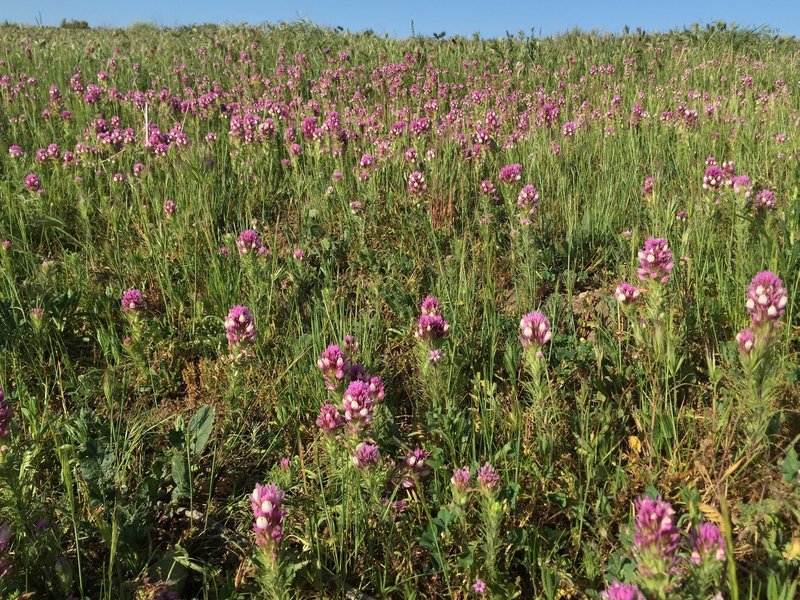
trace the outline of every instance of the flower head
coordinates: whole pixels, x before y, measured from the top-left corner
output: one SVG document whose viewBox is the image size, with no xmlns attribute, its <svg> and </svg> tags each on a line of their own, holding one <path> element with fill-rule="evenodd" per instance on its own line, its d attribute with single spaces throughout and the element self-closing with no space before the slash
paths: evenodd
<svg viewBox="0 0 800 600">
<path fill-rule="evenodd" d="M 317 366 L 322 372 L 327 391 L 336 391 L 344 381 L 349 372 L 349 360 L 347 356 L 338 345 L 330 345 L 322 353 L 318 359 Z"/>
<path fill-rule="evenodd" d="M 726 555 L 724 538 L 718 526 L 714 524 L 705 522 L 698 526 L 693 532 L 690 539 L 692 551 L 690 557 L 691 561 L 697 565 L 707 561 L 713 561 L 720 562 L 724 560 Z"/>
<path fill-rule="evenodd" d="M 649 176 L 645 179 L 642 190 L 642 194 L 646 196 L 653 194 L 654 184 L 654 176 Z"/>
<path fill-rule="evenodd" d="M 226 330 L 226 337 L 229 343 L 229 347 L 234 354 L 242 354 L 246 353 L 246 347 L 256 340 L 257 335 L 254 323 L 254 318 L 252 312 L 246 306 L 236 305 L 230 309 L 224 323 Z"/>
<path fill-rule="evenodd" d="M 434 344 L 447 336 L 449 329 L 449 323 L 439 314 L 432 315 L 428 314 L 422 314 L 418 320 L 415 335 L 419 340 L 427 344 Z"/>
<path fill-rule="evenodd" d="M 770 271 L 764 271 L 755 275 L 750 284 L 747 295 L 746 306 L 754 325 L 758 325 L 779 319 L 784 313 L 788 300 L 787 290 L 783 286 L 781 279 Z"/>
<path fill-rule="evenodd" d="M 173 201 L 168 199 L 164 203 L 163 209 L 165 214 L 169 216 L 173 215 L 177 209 L 177 205 Z"/>
<path fill-rule="evenodd" d="M 450 480 L 452 486 L 456 489 L 463 492 L 467 490 L 471 478 L 470 469 L 466 467 L 454 470 L 453 474 Z"/>
<path fill-rule="evenodd" d="M 413 171 L 409 177 L 408 186 L 409 193 L 416 196 L 421 196 L 427 188 L 427 185 L 425 179 L 424 174 L 418 171 Z"/>
<path fill-rule="evenodd" d="M 510 184 L 521 180 L 522 168 L 522 164 L 514 163 L 502 167 L 499 173 L 499 179 L 504 183 Z"/>
<path fill-rule="evenodd" d="M 282 527 L 285 516 L 285 510 L 281 507 L 285 496 L 284 491 L 274 484 L 261 485 L 257 484 L 250 497 L 254 518 L 253 528 L 258 546 L 267 550 L 275 558 L 282 539 Z"/>
<path fill-rule="evenodd" d="M 420 307 L 420 311 L 422 315 L 441 315 L 442 309 L 441 303 L 437 297 L 433 296 L 427 296 L 422 302 Z"/>
<path fill-rule="evenodd" d="M 774 210 L 776 205 L 776 197 L 775 192 L 768 188 L 764 188 L 756 194 L 754 201 L 754 205 L 756 209 L 770 210 Z"/>
<path fill-rule="evenodd" d="M 141 316 L 146 308 L 146 304 L 144 300 L 142 292 L 137 289 L 128 289 L 123 293 L 120 304 L 123 312 L 137 316 Z"/>
<path fill-rule="evenodd" d="M 671 271 L 674 266 L 672 259 L 672 253 L 668 246 L 668 241 L 663 238 L 648 238 L 643 249 L 638 252 L 639 262 L 640 266 L 637 270 L 640 281 L 645 281 L 651 279 L 665 283 L 669 280 Z"/>
<path fill-rule="evenodd" d="M 552 329 L 549 320 L 544 314 L 539 311 L 534 311 L 522 317 L 519 328 L 520 332 L 519 338 L 523 348 L 527 349 L 532 345 L 537 348 L 540 348 L 550 341 L 552 334 Z"/>
<path fill-rule="evenodd" d="M 471 588 L 473 592 L 479 595 L 485 594 L 487 587 L 486 583 L 482 580 L 480 578 L 476 578 L 475 582 L 472 584 Z"/>
<path fill-rule="evenodd" d="M 237 238 L 236 245 L 240 255 L 246 255 L 251 252 L 256 252 L 261 245 L 260 235 L 255 230 L 247 229 L 242 231 Z"/>
<path fill-rule="evenodd" d="M 380 459 L 379 446 L 363 442 L 358 444 L 352 458 L 352 461 L 355 466 L 359 468 L 364 468 L 372 466 L 378 463 Z"/>
<path fill-rule="evenodd" d="M 539 199 L 539 192 L 533 185 L 528 184 L 523 187 L 518 196 L 517 205 L 520 211 L 529 215 L 533 215 L 535 213 Z"/>
<path fill-rule="evenodd" d="M 714 191 L 718 190 L 725 182 L 727 178 L 725 171 L 715 164 L 713 164 L 706 168 L 703 178 L 703 189 Z"/>
<path fill-rule="evenodd" d="M 622 282 L 617 287 L 615 291 L 615 297 L 620 304 L 629 304 L 638 298 L 640 294 L 640 289 L 626 282 Z"/>
<path fill-rule="evenodd" d="M 415 487 L 417 481 L 427 476 L 431 470 L 426 461 L 431 455 L 421 447 L 417 447 L 404 458 L 403 465 L 405 472 L 402 479 L 401 484 L 405 489 L 410 489 Z"/>
<path fill-rule="evenodd" d="M 751 330 L 749 329 L 744 329 L 739 332 L 736 337 L 737 344 L 742 355 L 747 356 L 751 353 L 755 345 L 755 338 Z"/>
<path fill-rule="evenodd" d="M 374 394 L 370 389 L 369 383 L 361 380 L 352 380 L 348 386 L 343 396 L 344 419 L 351 431 L 360 431 L 365 427 L 371 423 L 376 402 Z"/>
<path fill-rule="evenodd" d="M 24 184 L 26 188 L 30 191 L 36 192 L 40 190 L 41 186 L 41 182 L 37 174 L 32 171 L 25 176 L 24 180 Z"/>
<path fill-rule="evenodd" d="M 344 419 L 337 409 L 337 407 L 330 403 L 322 404 L 318 418 L 316 420 L 316 424 L 323 433 L 327 435 L 331 435 L 343 425 Z"/>
<path fill-rule="evenodd" d="M 659 496 L 656 500 L 648 497 L 642 497 L 636 501 L 636 513 L 634 540 L 635 547 L 640 558 L 640 569 L 646 576 L 658 572 L 668 572 L 675 561 L 677 552 L 681 537 L 675 521 L 675 512 L 670 504 L 663 501 Z"/>
<path fill-rule="evenodd" d="M 479 486 L 484 492 L 490 492 L 494 490 L 499 486 L 501 479 L 500 475 L 495 470 L 493 466 L 487 461 L 486 461 L 483 466 L 478 469 L 476 478 Z"/>
<path fill-rule="evenodd" d="M 601 598 L 604 600 L 644 600 L 644 597 L 635 584 L 630 584 L 622 583 L 618 581 L 614 581 L 606 590 L 601 593 Z"/>
</svg>

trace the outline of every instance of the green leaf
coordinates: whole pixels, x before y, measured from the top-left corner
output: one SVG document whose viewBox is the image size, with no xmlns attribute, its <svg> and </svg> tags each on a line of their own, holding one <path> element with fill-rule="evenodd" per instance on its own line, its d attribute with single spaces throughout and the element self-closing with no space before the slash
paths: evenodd
<svg viewBox="0 0 800 600">
<path fill-rule="evenodd" d="M 179 453 L 175 453 L 172 458 L 172 477 L 176 487 L 173 491 L 173 501 L 189 495 L 190 491 L 189 470 L 189 466 L 187 462 L 186 457 Z"/>
<path fill-rule="evenodd" d="M 213 407 L 208 405 L 201 408 L 191 419 L 188 424 L 187 432 L 189 436 L 190 444 L 190 450 L 192 454 L 200 454 L 204 449 L 213 430 L 215 412 Z"/>
<path fill-rule="evenodd" d="M 800 475 L 800 460 L 798 460 L 798 455 L 794 447 L 790 447 L 785 458 L 782 462 L 781 468 L 784 479 L 788 482 L 797 482 Z"/>
</svg>

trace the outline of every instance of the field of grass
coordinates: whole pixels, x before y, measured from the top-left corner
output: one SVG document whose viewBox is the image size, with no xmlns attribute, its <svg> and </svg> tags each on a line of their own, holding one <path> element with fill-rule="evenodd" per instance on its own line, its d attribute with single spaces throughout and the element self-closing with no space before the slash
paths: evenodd
<svg viewBox="0 0 800 600">
<path fill-rule="evenodd" d="M 606 36 L 576 32 L 552 38 L 394 40 L 309 26 L 90 29 L 0 26 L 0 490 L 0 598 L 293 598 L 794 599 L 800 592 L 800 75 L 799 40 L 719 25 L 663 34 Z"/>
</svg>

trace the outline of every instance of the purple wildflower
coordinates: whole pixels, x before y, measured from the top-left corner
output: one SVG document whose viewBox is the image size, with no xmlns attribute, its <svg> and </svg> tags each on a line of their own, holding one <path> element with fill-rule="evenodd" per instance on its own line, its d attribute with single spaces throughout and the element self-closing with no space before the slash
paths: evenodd
<svg viewBox="0 0 800 600">
<path fill-rule="evenodd" d="M 420 309 L 421 315 L 441 315 L 442 309 L 441 303 L 437 297 L 433 296 L 427 296 L 421 304 Z"/>
<path fill-rule="evenodd" d="M 745 198 L 749 198 L 752 185 L 750 179 L 747 175 L 743 175 L 739 176 L 733 176 L 730 180 L 730 184 L 732 189 L 735 194 L 742 194 Z"/>
<path fill-rule="evenodd" d="M 254 317 L 250 309 L 245 306 L 235 305 L 230 310 L 224 322 L 226 330 L 226 337 L 229 343 L 229 347 L 234 355 L 246 354 L 246 347 L 256 339 L 257 335 L 254 323 Z"/>
<path fill-rule="evenodd" d="M 648 238 L 643 249 L 638 252 L 640 266 L 637 270 L 640 281 L 645 281 L 649 279 L 657 280 L 665 284 L 670 279 L 670 273 L 674 266 L 672 259 L 672 253 L 668 246 L 668 241 L 663 238 Z"/>
<path fill-rule="evenodd" d="M 724 538 L 718 526 L 714 524 L 705 522 L 698 526 L 693 532 L 691 536 L 691 550 L 690 560 L 697 565 L 707 561 L 715 561 L 720 562 L 724 560 L 726 555 L 726 547 Z"/>
<path fill-rule="evenodd" d="M 539 348 L 549 342 L 552 336 L 552 329 L 549 320 L 544 314 L 539 311 L 534 311 L 521 318 L 519 328 L 520 332 L 519 339 L 525 349 L 532 345 Z"/>
<path fill-rule="evenodd" d="M 604 600 L 645 600 L 638 588 L 635 584 L 622 583 L 618 581 L 613 581 L 601 594 L 601 598 Z"/>
<path fill-rule="evenodd" d="M 657 573 L 669 573 L 676 559 L 676 554 L 681 539 L 681 535 L 675 523 L 675 512 L 670 504 L 662 500 L 660 496 L 656 499 L 645 497 L 639 498 L 636 502 L 636 515 L 634 539 L 634 543 L 640 558 L 640 571 L 646 576 Z"/>
<path fill-rule="evenodd" d="M 478 470 L 476 478 L 482 491 L 489 493 L 496 489 L 499 486 L 501 479 L 500 475 L 496 472 L 493 466 L 487 461 Z"/>
<path fill-rule="evenodd" d="M 13 145 L 9 147 L 9 153 L 11 157 L 16 158 L 22 156 L 23 152 L 22 148 L 17 145 Z"/>
<path fill-rule="evenodd" d="M 754 325 L 759 325 L 763 323 L 779 319 L 784 313 L 788 300 L 787 290 L 783 286 L 781 279 L 770 271 L 764 271 L 755 275 L 750 284 L 747 295 L 746 306 Z"/>
<path fill-rule="evenodd" d="M 32 171 L 25 176 L 24 180 L 24 184 L 26 188 L 30 191 L 35 192 L 39 191 L 41 187 L 41 182 L 37 174 Z"/>
<path fill-rule="evenodd" d="M 521 212 L 531 215 L 535 214 L 539 199 L 539 192 L 533 185 L 528 184 L 523 187 L 518 196 L 517 205 Z"/>
<path fill-rule="evenodd" d="M 165 214 L 169 216 L 173 215 L 177 209 L 177 205 L 173 201 L 168 199 L 164 203 L 163 209 Z"/>
<path fill-rule="evenodd" d="M 316 424 L 323 433 L 327 435 L 333 434 L 337 430 L 343 425 L 344 419 L 334 404 L 327 403 L 322 405 L 318 418 L 316 420 Z"/>
<path fill-rule="evenodd" d="M 456 489 L 463 492 L 467 490 L 471 478 L 470 469 L 466 467 L 454 470 L 453 474 L 450 480 L 452 486 Z"/>
<path fill-rule="evenodd" d="M 620 304 L 627 304 L 632 302 L 638 298 L 640 294 L 640 289 L 626 282 L 622 282 L 617 287 L 615 291 L 615 297 Z"/>
<path fill-rule="evenodd" d="M 415 333 L 415 337 L 424 343 L 429 344 L 435 344 L 443 338 L 447 336 L 449 328 L 448 322 L 440 315 L 436 315 L 422 314 L 418 320 Z"/>
<path fill-rule="evenodd" d="M 645 179 L 642 190 L 642 194 L 645 196 L 651 195 L 653 193 L 654 185 L 654 176 L 649 176 Z"/>
<path fill-rule="evenodd" d="M 413 195 L 420 196 L 424 193 L 427 188 L 427 185 L 423 173 L 414 170 L 409 177 L 408 186 L 409 193 Z"/>
<path fill-rule="evenodd" d="M 755 338 L 750 328 L 740 330 L 736 337 L 737 344 L 741 353 L 746 356 L 751 353 L 755 345 Z"/>
<path fill-rule="evenodd" d="M 355 466 L 359 468 L 364 468 L 376 465 L 380 459 L 379 446 L 363 442 L 358 444 L 352 458 L 352 461 Z"/>
<path fill-rule="evenodd" d="M 725 171 L 715 164 L 707 167 L 704 173 L 703 180 L 703 189 L 715 191 L 719 189 L 727 179 Z"/>
<path fill-rule="evenodd" d="M 256 252 L 261 245 L 260 235 L 255 230 L 247 229 L 242 231 L 237 238 L 236 245 L 240 255 L 246 255 L 251 252 Z"/>
<path fill-rule="evenodd" d="M 502 167 L 499 173 L 499 179 L 504 183 L 510 184 L 521 180 L 522 168 L 522 164 L 514 163 Z"/>
<path fill-rule="evenodd" d="M 146 308 L 146 304 L 143 297 L 142 292 L 137 289 L 128 289 L 123 294 L 121 300 L 121 308 L 123 312 L 137 316 L 141 316 Z"/>
<path fill-rule="evenodd" d="M 322 372 L 327 391 L 336 391 L 343 383 L 349 371 L 349 360 L 347 356 L 338 345 L 329 345 L 326 349 L 320 356 L 317 362 L 317 366 Z"/>
<path fill-rule="evenodd" d="M 430 468 L 426 463 L 430 454 L 419 446 L 405 457 L 403 464 L 405 471 L 401 484 L 406 489 L 410 489 L 415 487 L 417 481 L 427 476 L 430 472 Z"/>
<path fill-rule="evenodd" d="M 479 595 L 484 595 L 486 591 L 487 587 L 486 583 L 482 580 L 480 578 L 476 578 L 475 582 L 472 584 L 471 588 L 473 592 Z"/>
<path fill-rule="evenodd" d="M 285 510 L 281 507 L 286 493 L 274 484 L 261 485 L 257 483 L 250 499 L 254 517 L 253 529 L 255 533 L 255 541 L 257 545 L 268 552 L 274 560 L 282 539 L 282 526 L 285 516 Z"/>
<path fill-rule="evenodd" d="M 344 418 L 350 430 L 354 432 L 360 431 L 371 423 L 372 418 L 375 405 L 375 398 L 367 382 L 359 380 L 355 380 L 350 382 L 344 394 L 343 399 Z"/>
<path fill-rule="evenodd" d="M 776 203 L 776 197 L 775 192 L 768 188 L 764 188 L 756 194 L 754 201 L 754 205 L 756 209 L 774 210 Z"/>
</svg>

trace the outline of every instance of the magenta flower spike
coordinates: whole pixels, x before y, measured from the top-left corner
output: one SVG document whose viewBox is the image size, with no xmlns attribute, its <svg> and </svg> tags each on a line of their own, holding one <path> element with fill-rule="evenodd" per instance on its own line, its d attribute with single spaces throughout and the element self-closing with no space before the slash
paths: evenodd
<svg viewBox="0 0 800 600">
<path fill-rule="evenodd" d="M 668 246 L 668 241 L 663 238 L 648 238 L 643 249 L 638 252 L 639 264 L 637 271 L 640 281 L 655 280 L 664 283 L 668 282 L 671 272 L 674 267 L 672 259 L 672 253 Z"/>
</svg>

